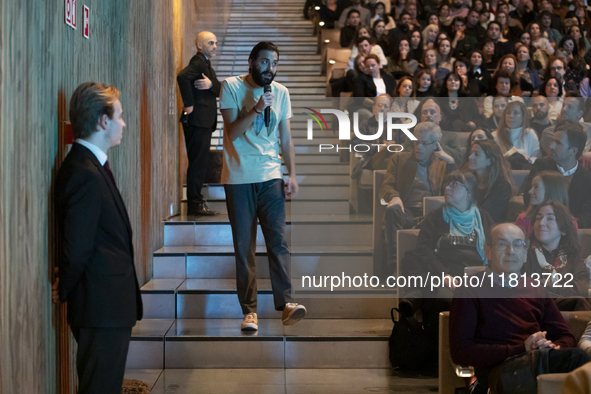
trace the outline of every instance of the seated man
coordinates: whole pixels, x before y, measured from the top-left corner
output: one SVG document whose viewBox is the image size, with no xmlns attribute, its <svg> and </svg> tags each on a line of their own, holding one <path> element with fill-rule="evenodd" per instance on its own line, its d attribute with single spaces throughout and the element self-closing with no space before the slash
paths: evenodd
<svg viewBox="0 0 591 394">
<path fill-rule="evenodd" d="M 347 71 L 354 69 L 354 64 L 356 56 L 359 54 L 366 56 L 370 54 L 374 54 L 379 57 L 380 63 L 380 68 L 383 68 L 387 65 L 388 61 L 383 52 L 382 48 L 378 45 L 371 45 L 369 38 L 365 37 L 359 37 L 356 42 L 356 46 L 352 48 L 350 60 L 347 67 Z"/>
<path fill-rule="evenodd" d="M 389 270 L 396 265 L 396 231 L 413 227 L 415 219 L 421 217 L 423 213 L 423 197 L 441 195 L 441 188 L 443 180 L 448 172 L 456 169 L 453 158 L 440 148 L 441 130 L 438 125 L 432 122 L 421 122 L 414 128 L 414 134 L 416 138 L 412 152 L 403 152 L 394 154 L 392 158 L 388 160 L 388 169 L 379 195 L 383 205 L 387 204 L 385 219 Z"/>
<path fill-rule="evenodd" d="M 495 393 L 536 392 L 537 388 L 536 376 L 541 373 L 559 373 L 570 372 L 589 361 L 589 357 L 583 350 L 575 348 L 575 339 L 555 304 L 542 287 L 534 287 L 529 280 L 525 286 L 523 280 L 512 288 L 506 278 L 511 274 L 520 274 L 527 252 L 526 239 L 522 230 L 514 224 L 504 223 L 494 227 L 485 247 L 485 253 L 489 263 L 485 271 L 486 278 L 493 278 L 493 287 L 486 288 L 474 287 L 457 287 L 451 307 L 449 333 L 451 357 L 454 363 L 474 367 L 477 380 L 472 385 L 470 392 L 474 394 L 486 393 L 489 388 Z M 523 367 L 529 364 L 531 368 Z M 504 277 L 503 283 L 500 274 Z"/>
<path fill-rule="evenodd" d="M 530 127 L 535 130 L 538 137 L 541 141 L 543 135 L 543 131 L 548 128 L 554 126 L 554 121 L 550 120 L 549 116 L 549 104 L 547 98 L 543 96 L 536 96 L 531 99 L 531 104 L 533 116 L 530 120 Z M 554 134 L 554 130 L 552 127 L 552 135 Z M 542 149 L 543 154 L 545 154 L 545 150 Z"/>
<path fill-rule="evenodd" d="M 583 152 L 588 152 L 591 148 L 591 124 L 586 122 L 580 122 L 584 112 L 585 108 L 585 103 L 579 92 L 568 91 L 564 97 L 559 119 L 562 120 L 568 120 L 581 123 L 581 125 L 587 136 L 585 147 Z M 540 142 L 540 149 L 542 150 L 543 154 L 550 155 L 550 146 L 552 142 L 555 131 L 555 125 L 551 125 L 543 130 Z"/>
<path fill-rule="evenodd" d="M 357 30 L 360 22 L 360 12 L 356 9 L 351 9 L 347 14 L 346 24 L 341 28 L 340 33 L 340 43 L 341 47 L 345 48 L 349 46 L 356 38 L 357 34 Z"/>
<path fill-rule="evenodd" d="M 579 229 L 591 227 L 591 174 L 580 165 L 578 161 L 585 147 L 587 136 L 580 123 L 570 120 L 561 120 L 556 123 L 553 138 L 549 148 L 550 152 L 550 158 L 538 159 L 533 165 L 528 176 L 524 182 L 523 186 L 525 206 L 529 206 L 530 196 L 528 192 L 531 188 L 533 179 L 540 171 L 555 171 L 560 173 L 565 177 L 568 186 L 569 208 L 570 212 L 577 221 Z"/>
<path fill-rule="evenodd" d="M 436 100 L 432 98 L 427 98 L 422 102 L 414 113 L 420 116 L 420 122 L 432 122 L 439 125 L 443 119 L 440 106 Z M 455 132 L 442 130 L 441 146 L 446 153 L 453 158 L 454 162 L 458 165 L 462 160 L 461 148 L 458 142 Z M 405 151 L 412 151 L 413 143 L 414 142 L 407 138 L 404 145 Z"/>
</svg>

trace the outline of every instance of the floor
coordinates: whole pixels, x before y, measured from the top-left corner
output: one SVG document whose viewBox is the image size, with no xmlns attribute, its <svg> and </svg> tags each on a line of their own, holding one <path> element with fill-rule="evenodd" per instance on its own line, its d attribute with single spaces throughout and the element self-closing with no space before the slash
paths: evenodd
<svg viewBox="0 0 591 394">
<path fill-rule="evenodd" d="M 175 369 L 173 370 L 127 370 L 125 378 L 142 380 L 153 386 L 151 394 L 192 394 L 196 393 L 221 394 L 339 394 L 380 393 L 416 394 L 437 392 L 437 378 L 406 374 L 389 369 L 286 369 Z"/>
</svg>

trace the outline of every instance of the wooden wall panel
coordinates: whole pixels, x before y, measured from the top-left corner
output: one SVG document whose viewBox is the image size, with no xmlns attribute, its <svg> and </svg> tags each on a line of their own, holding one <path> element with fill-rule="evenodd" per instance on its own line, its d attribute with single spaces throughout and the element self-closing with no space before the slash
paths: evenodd
<svg viewBox="0 0 591 394">
<path fill-rule="evenodd" d="M 109 160 L 129 212 L 133 228 L 137 270 L 140 284 L 152 278 L 152 252 L 163 245 L 162 219 L 179 210 L 179 134 L 176 74 L 189 59 L 183 52 L 195 38 L 193 32 L 206 29 L 223 32 L 228 17 L 230 1 L 146 0 L 78 0 L 78 29 L 74 30 L 64 25 L 64 0 L 0 0 L 0 393 L 73 393 L 75 372 L 72 366 L 74 348 L 62 332 L 62 309 L 51 304 L 52 267 L 55 263 L 55 237 L 51 186 L 60 162 L 58 133 L 67 117 L 67 106 L 72 92 L 83 81 L 97 81 L 116 86 L 122 93 L 121 99 L 126 126 L 121 145 L 109 151 Z M 82 6 L 90 6 L 90 40 L 82 37 Z"/>
</svg>

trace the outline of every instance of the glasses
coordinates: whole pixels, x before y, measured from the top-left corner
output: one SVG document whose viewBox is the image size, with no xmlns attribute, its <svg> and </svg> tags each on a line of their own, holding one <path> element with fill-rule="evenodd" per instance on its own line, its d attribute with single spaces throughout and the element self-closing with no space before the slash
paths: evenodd
<svg viewBox="0 0 591 394">
<path fill-rule="evenodd" d="M 449 183 L 444 187 L 450 187 L 450 189 L 455 189 L 459 187 L 463 187 L 467 189 L 466 185 L 465 185 L 462 183 L 457 181 L 453 181 Z"/>
<path fill-rule="evenodd" d="M 508 246 L 510 246 L 517 252 L 522 251 L 526 246 L 527 245 L 525 241 L 521 240 L 516 240 L 511 243 L 510 243 L 506 241 L 499 241 L 495 243 L 492 243 L 493 247 L 494 245 L 498 251 L 504 251 L 506 250 Z"/>
<path fill-rule="evenodd" d="M 428 143 L 423 141 L 413 141 L 414 145 L 420 145 L 424 147 L 427 147 L 434 144 L 438 142 L 437 140 L 433 141 Z"/>
</svg>

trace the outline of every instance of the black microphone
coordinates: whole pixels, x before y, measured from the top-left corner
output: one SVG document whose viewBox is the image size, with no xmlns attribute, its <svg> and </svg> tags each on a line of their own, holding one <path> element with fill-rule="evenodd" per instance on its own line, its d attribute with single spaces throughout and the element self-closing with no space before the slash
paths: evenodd
<svg viewBox="0 0 591 394">
<path fill-rule="evenodd" d="M 268 127 L 269 127 L 270 121 L 270 106 L 269 106 L 265 108 L 264 113 L 264 118 L 265 126 Z M 271 85 L 265 85 L 264 88 L 264 93 L 271 92 Z"/>
</svg>

